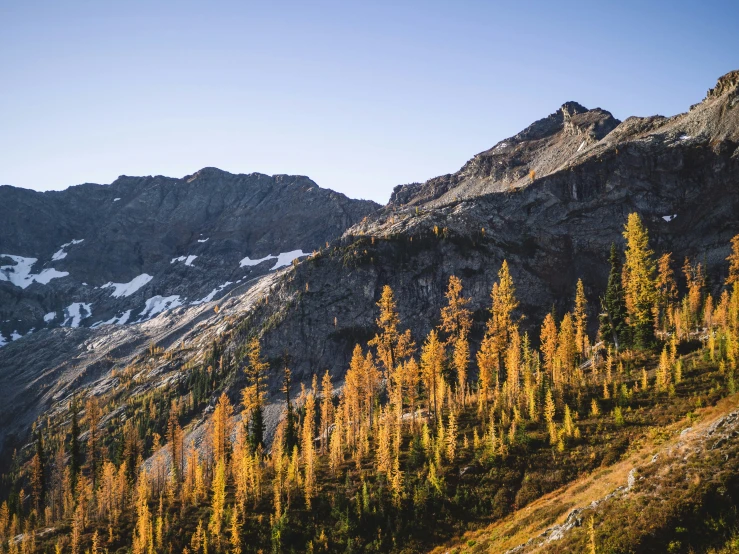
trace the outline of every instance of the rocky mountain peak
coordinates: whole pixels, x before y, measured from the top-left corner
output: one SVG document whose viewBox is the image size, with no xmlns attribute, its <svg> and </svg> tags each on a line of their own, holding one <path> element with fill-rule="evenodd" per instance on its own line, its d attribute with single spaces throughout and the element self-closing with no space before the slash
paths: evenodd
<svg viewBox="0 0 739 554">
<path fill-rule="evenodd" d="M 706 98 L 716 98 L 731 93 L 735 93 L 739 91 L 739 70 L 733 70 L 719 78 L 715 87 L 708 90 Z"/>
<path fill-rule="evenodd" d="M 500 141 L 493 147 L 478 154 L 470 160 L 455 174 L 434 178 L 423 184 L 408 185 L 394 189 L 390 205 L 413 204 L 432 202 L 438 205 L 495 192 L 507 191 L 525 186 L 532 180 L 556 171 L 577 155 L 602 139 L 622 123 L 609 112 L 600 108 L 589 109 L 574 101 L 567 101 L 557 110 L 546 117 L 536 121 L 514 136 Z"/>
<path fill-rule="evenodd" d="M 587 112 L 589 110 L 577 102 L 573 101 L 568 101 L 563 104 L 560 108 L 564 119 L 566 120 L 574 115 L 581 113 Z"/>
</svg>

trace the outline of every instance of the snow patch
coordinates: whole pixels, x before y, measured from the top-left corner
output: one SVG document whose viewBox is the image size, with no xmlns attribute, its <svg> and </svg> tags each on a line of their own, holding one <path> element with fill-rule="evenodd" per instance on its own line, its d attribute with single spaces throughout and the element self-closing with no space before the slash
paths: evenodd
<svg viewBox="0 0 739 554">
<path fill-rule="evenodd" d="M 192 302 L 191 305 L 198 305 L 212 301 L 215 296 L 225 288 L 233 283 L 229 281 L 212 290 L 207 296 L 202 299 Z"/>
<path fill-rule="evenodd" d="M 101 325 L 111 325 L 115 324 L 119 325 L 123 325 L 127 323 L 133 310 L 128 310 L 118 317 L 114 317 L 109 320 L 105 321 L 101 321 L 97 322 L 90 327 L 95 328 Z"/>
<path fill-rule="evenodd" d="M 79 327 L 81 321 L 91 316 L 92 313 L 91 304 L 89 303 L 76 302 L 69 305 L 68 307 L 64 308 L 64 312 L 65 318 L 61 326 Z"/>
<path fill-rule="evenodd" d="M 277 258 L 277 262 L 275 264 L 271 269 L 273 270 L 277 269 L 281 267 L 288 266 L 296 259 L 309 255 L 309 253 L 305 253 L 301 250 L 296 250 L 284 253 L 280 253 Z"/>
<path fill-rule="evenodd" d="M 69 242 L 62 245 L 58 251 L 53 254 L 51 260 L 56 261 L 63 259 L 67 256 L 67 252 L 64 250 L 70 246 L 78 244 L 84 241 L 84 239 L 74 239 Z"/>
<path fill-rule="evenodd" d="M 52 321 L 56 318 L 56 312 L 48 312 L 43 318 L 46 323 L 48 323 Z"/>
<path fill-rule="evenodd" d="M 0 348 L 7 344 L 7 342 L 3 334 L 0 331 Z"/>
<path fill-rule="evenodd" d="M 162 297 L 160 294 L 147 300 L 143 312 L 142 312 L 138 321 L 142 321 L 152 317 L 162 312 L 182 305 L 179 295 L 174 295 L 166 297 Z"/>
<path fill-rule="evenodd" d="M 133 294 L 152 280 L 153 276 L 146 274 L 141 274 L 127 283 L 115 283 L 109 282 L 101 286 L 100 288 L 108 288 L 112 287 L 116 290 L 110 295 L 113 297 L 127 297 Z"/>
<path fill-rule="evenodd" d="M 509 145 L 505 142 L 501 143 L 496 147 L 496 149 L 500 149 L 504 148 Z"/>
<path fill-rule="evenodd" d="M 192 266 L 193 262 L 198 256 L 196 255 L 191 255 L 187 256 L 180 256 L 172 259 L 170 263 L 172 264 L 178 262 L 184 262 L 186 266 Z"/>
<path fill-rule="evenodd" d="M 240 267 L 249 267 L 258 265 L 263 262 L 271 259 L 275 259 L 275 256 L 268 255 L 264 258 L 253 260 L 248 257 L 248 256 L 240 261 Z"/>
<path fill-rule="evenodd" d="M 122 325 L 126 323 L 129 319 L 132 312 L 132 310 L 128 310 L 118 319 L 117 324 Z"/>
<path fill-rule="evenodd" d="M 240 261 L 240 267 L 249 267 L 258 265 L 265 261 L 274 259 L 278 261 L 269 269 L 273 270 L 290 265 L 295 259 L 310 255 L 300 250 L 294 250 L 292 251 L 278 254 L 277 256 L 269 255 L 263 258 L 254 260 L 250 259 L 248 256 Z"/>
<path fill-rule="evenodd" d="M 121 200 L 121 198 L 119 197 L 115 198 L 114 198 L 113 202 L 116 202 Z"/>
<path fill-rule="evenodd" d="M 197 243 L 204 243 L 208 241 L 209 239 L 210 238 L 206 238 L 204 239 L 198 239 Z"/>
<path fill-rule="evenodd" d="M 661 216 L 663 217 L 661 218 L 667 222 L 668 222 L 672 221 L 676 216 L 676 214 L 672 215 Z"/>
<path fill-rule="evenodd" d="M 679 137 L 680 142 L 681 141 L 686 141 L 692 139 L 692 136 L 685 134 L 684 134 Z"/>
<path fill-rule="evenodd" d="M 38 259 L 6 254 L 0 254 L 0 258 L 7 257 L 14 261 L 15 265 L 10 265 L 0 266 L 0 281 L 9 281 L 14 285 L 24 289 L 31 285 L 34 281 L 42 284 L 47 284 L 53 279 L 68 276 L 69 272 L 61 272 L 51 268 L 44 269 L 39 274 L 32 274 L 31 269 Z"/>
<path fill-rule="evenodd" d="M 11 340 L 14 341 L 18 340 L 18 339 L 22 338 L 22 334 L 21 336 L 15 329 L 11 335 Z"/>
</svg>

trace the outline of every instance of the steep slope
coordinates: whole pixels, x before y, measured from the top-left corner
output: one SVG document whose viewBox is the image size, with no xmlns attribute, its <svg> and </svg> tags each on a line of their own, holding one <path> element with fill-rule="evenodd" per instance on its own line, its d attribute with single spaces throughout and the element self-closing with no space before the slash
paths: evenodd
<svg viewBox="0 0 739 554">
<path fill-rule="evenodd" d="M 549 305 L 562 313 L 571 307 L 576 279 L 582 278 L 590 305 L 591 332 L 595 332 L 600 297 L 607 279 L 607 255 L 611 242 L 622 243 L 622 231 L 628 213 L 638 211 L 649 229 L 652 247 L 657 253 L 672 252 L 676 267 L 688 256 L 706 266 L 713 289 L 723 283 L 730 240 L 739 229 L 739 72 L 723 76 L 702 102 L 678 117 L 629 118 L 597 141 L 593 138 L 581 151 L 564 155 L 551 173 L 536 177 L 534 182 L 503 192 L 485 193 L 466 177 L 469 170 L 397 191 L 385 210 L 350 228 L 333 248 L 300 265 L 293 280 L 275 293 L 293 304 L 265 334 L 267 349 L 275 358 L 285 347 L 294 353 L 294 369 L 305 378 L 328 367 L 339 377 L 345 369 L 355 340 L 368 338 L 374 332 L 375 304 L 385 283 L 395 290 L 402 319 L 417 339 L 426 335 L 429 322 L 437 320 L 449 276 L 461 277 L 477 321 L 472 335 L 479 337 L 489 304 L 489 293 L 503 259 L 507 259 L 522 303 L 521 312 L 534 339 Z M 557 136 L 566 137 L 563 115 L 545 119 L 517 136 L 535 136 L 531 128 L 547 130 L 543 149 L 529 156 L 548 155 Z M 509 186 L 492 175 L 487 180 L 491 188 Z M 446 193 L 436 194 L 440 181 L 449 185 Z"/>
<path fill-rule="evenodd" d="M 633 552 L 684 552 L 721 542 L 727 530 L 731 531 L 731 507 L 737 500 L 737 443 L 733 439 L 739 432 L 739 398 L 733 395 L 708 408 L 700 409 L 689 419 L 683 419 L 652 434 L 656 437 L 645 441 L 615 465 L 599 468 L 586 476 L 543 496 L 507 517 L 481 529 L 465 534 L 464 538 L 434 549 L 434 554 L 452 551 L 469 553 L 502 552 L 507 554 L 579 552 L 587 551 L 590 539 L 587 522 L 593 517 L 596 551 Z"/>
<path fill-rule="evenodd" d="M 298 176 L 234 175 L 210 167 L 181 179 L 162 177 L 121 177 L 110 185 L 82 185 L 59 192 L 38 193 L 6 186 L 0 188 L 0 219 L 5 223 L 0 239 L 0 329 L 1 343 L 35 329 L 63 326 L 88 326 L 103 322 L 120 323 L 146 319 L 167 308 L 216 298 L 232 286 L 287 264 L 342 234 L 344 230 L 378 208 L 373 202 L 353 200 L 330 190 L 322 189 L 308 178 Z"/>
<path fill-rule="evenodd" d="M 266 419 L 267 443 L 283 408 L 281 388 L 284 366 L 292 368 L 295 391 L 328 368 L 340 387 L 354 346 L 375 334 L 376 302 L 385 283 L 393 286 L 402 320 L 419 342 L 437 322 L 450 274 L 461 277 L 474 314 L 472 359 L 487 315 L 489 291 L 503 260 L 508 260 L 521 304 L 517 311 L 535 343 L 542 317 L 553 306 L 560 314 L 571 306 L 575 279 L 583 278 L 590 307 L 591 338 L 606 277 L 606 253 L 611 242 L 620 242 L 626 215 L 639 212 L 657 253 L 672 251 L 678 264 L 685 255 L 706 264 L 712 293 L 723 283 L 730 238 L 739 232 L 739 72 L 724 76 L 703 102 L 675 118 L 631 118 L 620 124 L 602 110 L 588 111 L 573 102 L 512 138 L 508 154 L 488 150 L 455 174 L 399 190 L 383 211 L 317 190 L 308 179 L 230 175 L 210 169 L 183 180 L 137 179 L 64 196 L 64 204 L 16 190 L 15 227 L 3 244 L 3 310 L 9 297 L 19 299 L 9 314 L 33 307 L 37 323 L 50 301 L 61 302 L 44 328 L 0 348 L 0 467 L 28 477 L 34 448 L 30 431 L 34 422 L 57 447 L 66 441 L 72 397 L 100 399 L 105 415 L 96 428 L 109 432 L 102 440 L 116 458 L 128 448 L 131 475 L 141 455 L 163 485 L 168 445 L 157 447 L 172 420 L 209 462 L 216 440 L 205 439 L 215 405 L 238 407 L 245 386 L 246 340 L 258 335 L 269 361 Z M 674 387 L 653 386 L 657 362 L 652 353 L 624 355 L 610 390 L 611 369 L 588 370 L 585 404 L 569 390 L 583 431 L 558 444 L 537 414 L 516 435 L 516 417 L 498 415 L 500 445 L 512 444 L 510 453 L 499 449 L 482 465 L 474 453 L 483 423 L 474 401 L 455 415 L 450 444 L 457 449 L 458 422 L 464 435 L 461 452 L 444 455 L 465 465 L 449 466 L 441 479 L 465 491 L 447 499 L 419 436 L 408 445 L 406 467 L 375 472 L 374 452 L 358 463 L 339 459 L 355 477 L 337 480 L 320 463 L 325 495 L 310 508 L 295 507 L 278 522 L 268 500 L 256 502 L 245 518 L 255 550 L 282 540 L 329 549 L 323 523 L 343 537 L 335 543 L 354 548 L 355 535 L 383 552 L 407 529 L 418 533 L 407 542 L 410 551 L 464 532 L 464 528 L 497 519 L 526 504 L 538 509 L 535 498 L 614 461 L 649 437 L 646 428 L 660 431 L 733 393 L 736 381 L 708 348 L 675 366 Z M 651 491 L 629 481 L 623 464 L 578 484 L 591 487 L 570 506 L 553 509 L 544 498 L 544 514 L 551 518 L 561 544 L 583 545 L 582 533 L 565 534 L 571 521 L 562 510 L 584 508 L 583 501 L 626 479 L 629 492 L 648 502 Z M 183 505 L 176 511 L 184 527 L 167 531 L 181 550 L 208 508 Z M 125 200 L 112 187 L 131 187 L 130 211 L 100 215 L 85 198 L 117 205 Z M 714 438 L 697 428 L 689 446 L 716 464 L 722 454 L 736 455 L 733 447 L 709 454 L 705 446 Z M 528 347 L 527 375 L 536 377 L 539 398 L 528 409 L 543 409 L 546 381 Z M 38 230 L 22 219 L 20 204 L 45 214 Z M 125 548 L 130 542 L 133 510 L 112 546 Z M 389 433 L 389 413 L 405 418 L 401 387 L 398 412 L 380 412 L 375 422 Z M 411 486 L 390 501 L 388 477 L 402 488 L 401 471 Z M 733 414 L 719 421 L 733 437 L 737 418 Z M 71 534 L 66 515 L 50 533 Z M 370 415 L 387 391 L 378 391 L 366 405 Z M 422 498 L 430 485 L 440 494 L 439 504 Z M 227 441 L 228 417 L 221 412 L 222 447 Z M 94 325 L 109 316 L 120 323 L 126 313 L 127 325 Z M 367 476 L 372 488 L 361 500 L 358 486 Z M 393 511 L 417 502 L 428 512 Z M 640 451 L 638 478 L 650 475 Z M 526 543 L 529 533 L 506 542 L 511 548 Z M 298 262 L 291 265 L 283 254 L 298 248 Z M 9 497 L 18 498 L 23 479 L 16 479 Z M 320 440 L 310 430 L 301 436 L 307 445 Z M 80 276 L 90 284 L 64 288 Z M 701 467 L 700 482 L 710 481 L 711 472 Z M 508 470 L 494 458 L 511 456 Z M 664 466 L 666 474 L 680 462 L 676 458 Z M 36 266 L 29 257 L 50 260 Z M 308 194 L 321 194 L 312 206 Z M 352 225 L 339 237 L 337 227 Z"/>
<path fill-rule="evenodd" d="M 124 402 L 158 388 L 176 386 L 184 375 L 180 368 L 189 363 L 201 362 L 214 341 L 235 328 L 243 314 L 253 310 L 269 293 L 274 284 L 293 268 L 278 270 L 236 287 L 217 300 L 169 309 L 142 323 L 110 326 L 42 329 L 0 348 L 0 472 L 4 471 L 11 458 L 9 453 L 27 445 L 28 432 L 34 422 L 44 415 L 66 413 L 71 399 L 75 394 L 100 396 L 119 385 L 127 368 L 140 361 L 151 357 L 151 346 L 172 351 L 168 358 L 153 357 L 156 363 L 149 364 L 145 375 L 137 376 L 144 384 L 126 392 Z"/>
<path fill-rule="evenodd" d="M 1 189 L 28 209 L 5 209 L 13 230 L 3 241 L 1 251 L 49 260 L 61 245 L 84 237 L 86 241 L 64 247 L 65 256 L 45 266 L 70 273 L 70 277 L 50 279 L 48 286 L 34 283 L 25 289 L 0 281 L 5 338 L 17 324 L 38 325 L 46 310 L 56 310 L 51 325 L 70 319 L 67 302 L 90 303 L 93 316 L 80 321 L 87 324 L 131 311 L 130 320 L 142 319 L 146 299 L 160 296 L 159 308 L 172 308 L 179 302 L 161 303 L 174 295 L 184 305 L 158 318 L 167 334 L 151 333 L 146 322 L 127 328 L 116 347 L 90 357 L 87 346 L 107 336 L 110 328 L 46 331 L 0 349 L 3 400 L 2 421 L 18 423 L 4 432 L 24 441 L 29 424 L 54 403 L 67 399 L 75 387 L 91 385 L 145 352 L 150 339 L 168 346 L 195 332 L 212 337 L 214 303 L 191 306 L 192 300 L 217 300 L 221 294 L 248 295 L 254 278 L 274 267 L 279 260 L 266 260 L 259 266 L 238 267 L 245 255 L 252 260 L 299 248 L 317 252 L 257 290 L 261 299 L 229 314 L 261 337 L 273 370 L 269 379 L 271 399 L 279 399 L 280 371 L 286 351 L 298 385 L 328 368 L 340 384 L 355 343 L 369 339 L 375 332 L 376 302 L 385 283 L 395 290 L 403 323 L 419 341 L 437 319 L 450 274 L 461 277 L 474 314 L 473 339 L 480 337 L 489 306 L 489 293 L 503 259 L 508 259 L 521 303 L 520 312 L 535 341 L 547 305 L 561 312 L 571 306 L 576 278 L 583 278 L 590 306 L 589 321 L 594 332 L 607 270 L 606 255 L 611 242 L 619 242 L 627 213 L 637 210 L 648 226 L 655 251 L 672 251 L 678 264 L 685 255 L 704 263 L 714 286 L 723 282 L 729 239 L 739 231 L 739 72 L 722 77 L 703 102 L 677 117 L 631 118 L 620 124 L 603 110 L 587 111 L 574 102 L 515 136 L 503 165 L 515 167 L 516 159 L 526 159 L 525 170 L 515 179 L 494 171 L 495 148 L 473 159 L 460 173 L 398 190 L 385 210 L 320 189 L 307 178 L 236 176 L 208 169 L 185 179 L 122 178 L 109 187 L 86 185 L 65 195 Z M 155 277 L 130 296 L 110 297 L 114 289 L 92 288 L 112 281 L 123 284 L 144 273 Z M 42 221 L 53 221 L 52 213 L 66 214 L 61 222 L 40 230 L 21 221 L 32 208 L 46 214 Z M 244 333 L 236 333 L 223 344 L 228 353 L 243 347 Z M 77 272 L 91 271 L 89 286 L 75 284 Z M 339 238 L 324 246 L 343 224 L 354 225 Z M 87 195 L 104 208 L 96 211 L 83 204 Z M 64 199 L 64 210 L 53 208 L 56 195 Z M 33 312 L 33 319 L 17 322 L 24 310 Z M 103 231 L 83 237 L 102 220 Z M 533 183 L 528 182 L 530 166 L 536 170 Z M 201 358 L 207 339 L 194 352 Z M 122 275 L 128 262 L 138 264 Z M 235 400 L 238 386 L 228 387 Z M 173 325 L 170 316 L 186 323 Z"/>
</svg>

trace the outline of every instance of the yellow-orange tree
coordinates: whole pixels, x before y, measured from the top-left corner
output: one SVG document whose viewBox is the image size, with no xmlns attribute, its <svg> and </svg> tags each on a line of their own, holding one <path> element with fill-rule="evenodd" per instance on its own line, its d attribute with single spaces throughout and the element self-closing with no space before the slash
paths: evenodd
<svg viewBox="0 0 739 554">
<path fill-rule="evenodd" d="M 634 343 L 636 347 L 644 348 L 650 345 L 654 338 L 654 331 L 652 313 L 655 297 L 654 275 L 655 271 L 655 264 L 653 260 L 653 251 L 649 248 L 648 239 L 648 234 L 638 214 L 632 212 L 628 217 L 623 234 L 626 241 L 625 260 L 622 276 L 623 288 L 625 292 L 626 305 Z"/>
</svg>

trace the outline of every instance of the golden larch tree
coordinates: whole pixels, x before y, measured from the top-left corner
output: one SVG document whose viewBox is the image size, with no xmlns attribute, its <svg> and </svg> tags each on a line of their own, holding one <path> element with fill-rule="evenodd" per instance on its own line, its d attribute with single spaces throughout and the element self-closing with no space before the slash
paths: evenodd
<svg viewBox="0 0 739 554">
<path fill-rule="evenodd" d="M 442 371 L 444 356 L 443 344 L 439 341 L 437 331 L 432 328 L 422 348 L 421 359 L 421 369 L 424 386 L 427 392 L 428 398 L 428 409 L 433 412 L 437 423 L 440 421 L 441 410 L 443 395 L 443 380 Z"/>
<path fill-rule="evenodd" d="M 739 233 L 731 239 L 732 253 L 726 258 L 729 262 L 729 268 L 726 283 L 728 285 L 739 283 Z"/>
<path fill-rule="evenodd" d="M 673 269 L 672 268 L 672 253 L 665 253 L 658 259 L 657 266 L 656 293 L 656 324 L 662 332 L 667 332 L 669 324 L 669 316 L 677 299 L 678 292 Z"/>
<path fill-rule="evenodd" d="M 85 411 L 88 424 L 88 439 L 87 443 L 88 455 L 87 453 L 90 466 L 90 474 L 94 488 L 97 481 L 99 450 L 100 434 L 98 429 L 102 412 L 98 400 L 96 396 L 90 396 L 85 405 Z"/>
<path fill-rule="evenodd" d="M 543 322 L 540 335 L 541 349 L 544 361 L 544 367 L 545 371 L 553 385 L 560 386 L 561 381 L 555 370 L 555 359 L 557 354 L 558 334 L 557 325 L 552 313 L 548 313 Z"/>
<path fill-rule="evenodd" d="M 215 463 L 221 460 L 226 460 L 229 444 L 229 439 L 232 428 L 232 420 L 233 408 L 224 391 L 220 396 L 215 408 L 211 424 L 211 441 Z"/>
<path fill-rule="evenodd" d="M 571 314 L 567 312 L 561 321 L 558 340 L 557 355 L 562 365 L 563 377 L 565 382 L 569 384 L 573 382 L 575 361 L 577 350 L 576 337 Z"/>
<path fill-rule="evenodd" d="M 630 213 L 623 234 L 626 241 L 625 258 L 622 275 L 622 280 L 630 326 L 633 331 L 635 345 L 643 348 L 650 344 L 654 333 L 652 312 L 655 296 L 654 280 L 655 266 L 653 259 L 653 252 L 649 247 L 648 233 L 637 213 Z"/>
<path fill-rule="evenodd" d="M 389 285 L 385 285 L 382 290 L 381 297 L 377 304 L 380 309 L 380 315 L 376 322 L 381 331 L 367 344 L 376 348 L 378 357 L 389 377 L 394 371 L 397 363 L 411 354 L 414 346 L 409 329 L 403 333 L 399 332 L 400 319 L 392 290 Z"/>
<path fill-rule="evenodd" d="M 333 422 L 334 413 L 333 396 L 333 387 L 330 374 L 327 369 L 321 381 L 321 396 L 320 419 L 320 443 L 321 453 L 325 455 L 328 439 L 329 429 Z"/>
<path fill-rule="evenodd" d="M 577 352 L 582 360 L 587 356 L 588 339 L 587 334 L 587 300 L 585 294 L 584 287 L 582 279 L 578 279 L 576 287 L 575 305 L 573 314 L 575 329 L 575 340 Z"/>
<path fill-rule="evenodd" d="M 315 397 L 312 389 L 306 397 L 305 406 L 305 414 L 303 420 L 301 452 L 304 472 L 303 481 L 306 508 L 310 510 L 312 500 L 315 496 L 316 490 L 316 457 L 314 441 L 315 435 Z"/>
</svg>

